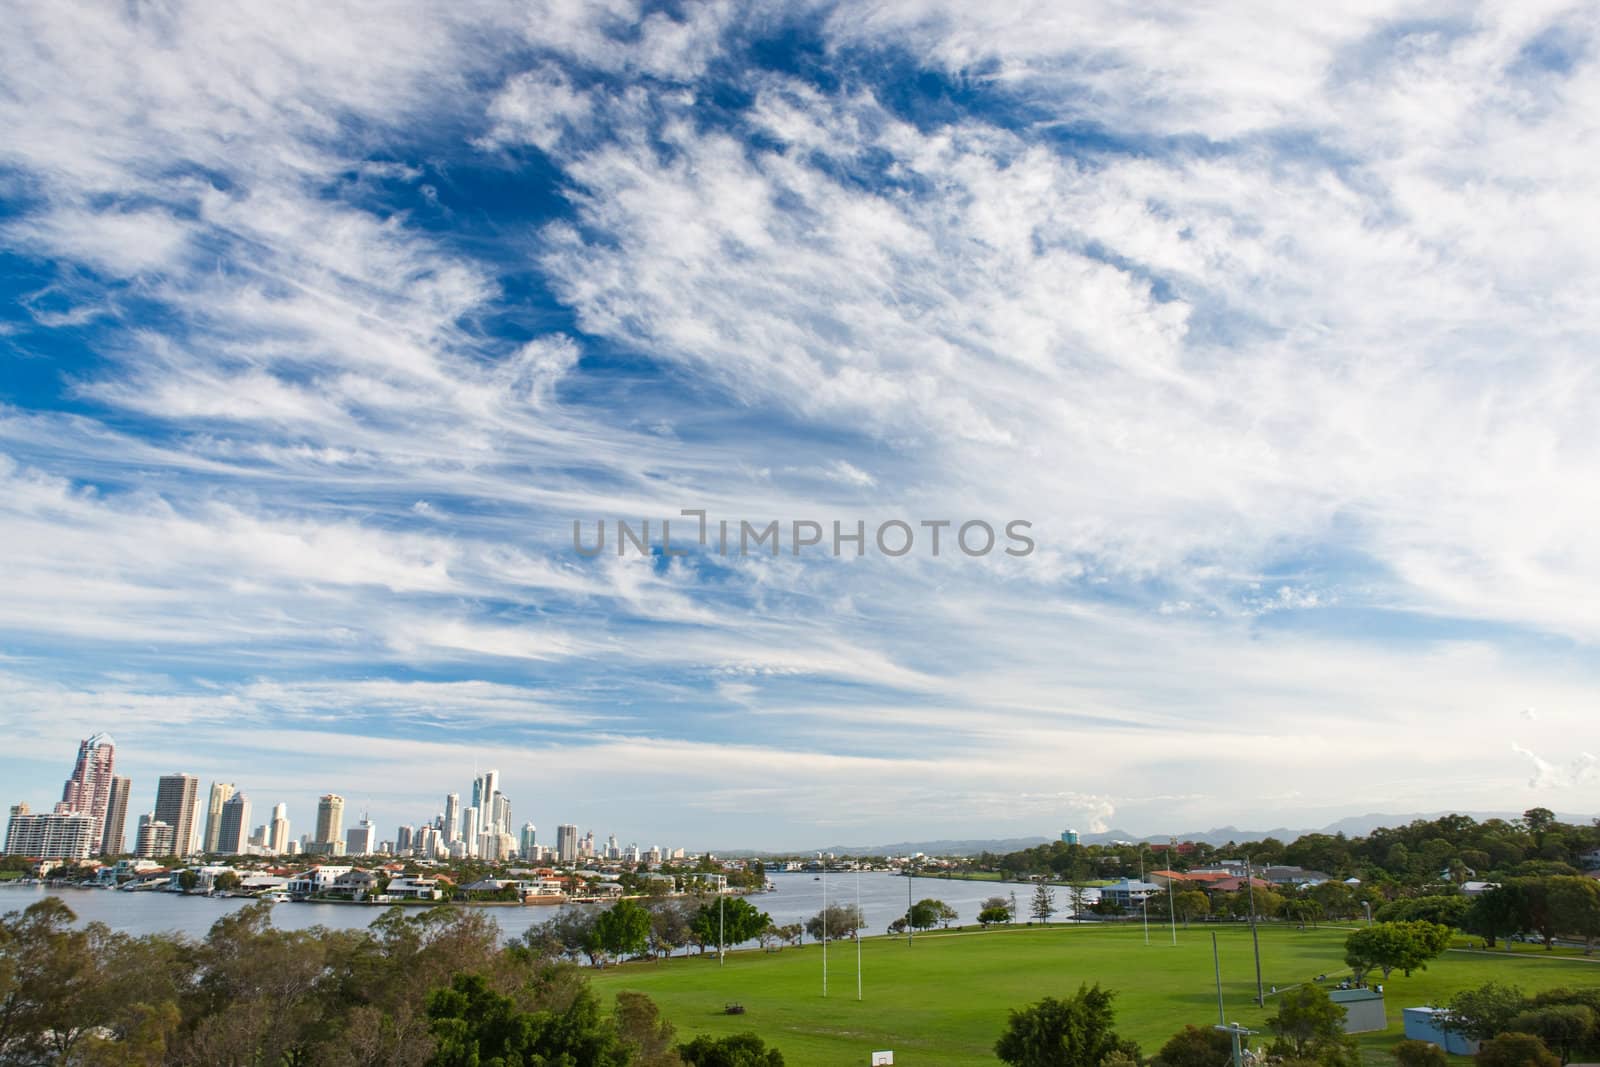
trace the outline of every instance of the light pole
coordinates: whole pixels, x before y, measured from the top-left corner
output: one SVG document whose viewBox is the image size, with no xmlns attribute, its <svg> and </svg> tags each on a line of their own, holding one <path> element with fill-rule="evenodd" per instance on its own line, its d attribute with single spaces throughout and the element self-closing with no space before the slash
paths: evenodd
<svg viewBox="0 0 1600 1067">
<path fill-rule="evenodd" d="M 857 949 L 857 970 L 858 974 L 857 991 L 857 997 L 858 1001 L 862 1000 L 862 933 L 859 926 L 855 934 Z M 856 896 L 856 913 L 855 921 L 859 923 L 864 922 L 864 917 L 860 905 L 860 862 L 859 857 L 857 861 L 855 882 Z"/>
<path fill-rule="evenodd" d="M 1257 984 L 1257 1000 L 1258 1007 L 1264 1006 L 1264 998 L 1259 947 L 1259 941 L 1253 893 L 1253 874 L 1250 859 L 1246 857 L 1246 880 L 1249 897 L 1250 923 L 1253 943 Z M 1237 1047 L 1237 1034 L 1234 1040 Z"/>
<path fill-rule="evenodd" d="M 821 875 L 823 904 L 821 917 L 822 921 L 822 997 L 827 998 L 827 953 L 828 937 L 827 922 L 828 918 L 827 889 L 827 862 L 823 858 Z"/>
<path fill-rule="evenodd" d="M 1145 883 L 1143 863 L 1143 852 L 1144 844 L 1141 840 L 1138 846 L 1139 864 L 1139 887 L 1144 933 L 1144 939 L 1147 947 L 1150 943 L 1148 921 L 1148 895 L 1143 888 Z"/>
<path fill-rule="evenodd" d="M 1171 928 L 1172 943 L 1175 947 L 1177 943 L 1176 933 L 1175 916 L 1174 891 L 1173 884 L 1175 880 L 1172 876 L 1175 872 L 1173 865 L 1173 860 L 1176 854 L 1176 841 L 1174 837 L 1170 839 L 1168 858 L 1169 862 L 1168 871 L 1169 909 L 1169 920 Z"/>
<path fill-rule="evenodd" d="M 718 889 L 719 899 L 718 903 L 719 923 L 719 967 L 723 966 L 725 954 L 724 941 L 724 907 L 726 875 L 718 875 Z"/>
<path fill-rule="evenodd" d="M 1220 971 L 1220 957 L 1216 932 L 1212 930 L 1214 964 L 1219 1015 L 1219 1026 L 1225 1026 L 1225 1019 Z"/>
<path fill-rule="evenodd" d="M 913 932 L 912 918 L 913 906 L 912 900 L 914 887 L 912 869 L 908 861 L 906 872 L 908 890 L 906 920 L 906 926 L 908 938 L 908 947 L 912 944 Z"/>
</svg>

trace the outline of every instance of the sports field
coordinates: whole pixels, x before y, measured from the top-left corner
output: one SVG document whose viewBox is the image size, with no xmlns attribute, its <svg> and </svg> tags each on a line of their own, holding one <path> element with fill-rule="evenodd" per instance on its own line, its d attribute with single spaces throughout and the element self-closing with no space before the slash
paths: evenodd
<svg viewBox="0 0 1600 1067">
<path fill-rule="evenodd" d="M 1332 983 L 1344 972 L 1342 943 L 1350 928 L 1297 929 L 1276 925 L 1261 928 L 1261 958 L 1268 1010 L 1254 1007 L 1255 973 L 1248 926 L 1222 924 L 1178 930 L 1176 947 L 1167 928 L 1151 926 L 1149 946 L 1140 927 L 1088 925 L 921 934 L 909 948 L 903 939 L 869 938 L 862 943 L 862 999 L 858 1001 L 855 945 L 838 942 L 828 950 L 828 996 L 822 996 L 822 950 L 817 944 L 770 954 L 755 950 L 730 953 L 720 969 L 714 956 L 609 967 L 591 976 L 604 997 L 626 989 L 649 993 L 685 1039 L 697 1033 L 756 1032 L 782 1050 L 790 1066 L 865 1064 L 874 1049 L 893 1049 L 897 1064 L 994 1064 L 992 1046 L 1004 1027 L 1008 1011 L 1048 995 L 1069 995 L 1084 981 L 1116 990 L 1118 1029 L 1151 1054 L 1184 1023 L 1215 1024 L 1218 1012 L 1211 934 L 1218 933 L 1226 1018 L 1256 1028 L 1272 1010 L 1271 991 L 1326 974 Z M 1557 986 L 1600 984 L 1600 963 L 1521 947 L 1516 954 L 1453 950 L 1408 979 L 1395 972 L 1385 989 L 1390 1031 L 1362 1037 L 1365 1059 L 1374 1064 L 1393 1062 L 1386 1050 L 1401 1038 L 1401 1009 L 1445 1000 L 1455 991 L 1495 978 L 1533 991 Z M 737 1002 L 746 1008 L 743 1015 L 725 1015 L 725 1005 Z"/>
</svg>

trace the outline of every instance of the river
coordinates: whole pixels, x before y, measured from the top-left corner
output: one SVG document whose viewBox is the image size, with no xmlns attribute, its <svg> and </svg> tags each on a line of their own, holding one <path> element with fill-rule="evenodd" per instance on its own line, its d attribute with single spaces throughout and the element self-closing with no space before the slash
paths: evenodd
<svg viewBox="0 0 1600 1067">
<path fill-rule="evenodd" d="M 47 894 L 59 896 L 83 922 L 98 921 L 127 934 L 182 933 L 199 939 L 219 917 L 248 903 L 244 898 L 218 898 L 149 891 L 127 892 L 12 885 L 0 887 L 0 912 L 19 910 Z M 909 881 L 910 899 L 936 898 L 956 909 L 959 924 L 975 924 L 982 901 L 992 896 L 1016 896 L 1019 918 L 1025 920 L 1035 888 L 1031 884 L 916 877 L 911 879 L 883 872 L 829 873 L 825 889 L 830 902 L 848 904 L 860 901 L 868 934 L 883 933 L 891 922 L 905 914 Z M 770 878 L 778 889 L 747 898 L 780 925 L 805 921 L 821 910 L 825 883 L 812 873 L 773 873 Z M 381 908 L 341 904 L 298 902 L 275 905 L 272 922 L 281 929 L 303 929 L 315 926 L 338 929 L 363 928 L 376 918 Z M 556 906 L 486 907 L 508 941 L 549 918 L 558 910 Z M 1064 919 L 1069 902 L 1066 889 L 1056 887 L 1057 919 Z"/>
</svg>

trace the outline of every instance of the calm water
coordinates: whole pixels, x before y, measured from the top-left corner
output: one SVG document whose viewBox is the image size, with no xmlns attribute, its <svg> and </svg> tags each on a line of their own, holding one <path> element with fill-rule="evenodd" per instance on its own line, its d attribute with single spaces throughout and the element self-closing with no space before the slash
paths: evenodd
<svg viewBox="0 0 1600 1067">
<path fill-rule="evenodd" d="M 60 897 L 83 922 L 98 921 L 127 934 L 181 933 L 200 938 L 218 918 L 248 902 L 237 898 L 188 897 L 171 893 L 57 889 L 38 886 L 0 886 L 0 911 L 19 910 L 48 893 Z M 930 878 L 907 878 L 880 872 L 828 874 L 825 886 L 829 902 L 849 904 L 859 899 L 869 934 L 884 933 L 889 923 L 906 913 L 908 881 L 913 901 L 934 897 L 957 909 L 959 923 L 974 924 L 983 899 L 1015 893 L 1020 914 L 1026 915 L 1033 892 L 1033 885 Z M 780 924 L 805 921 L 822 909 L 824 883 L 808 872 L 771 875 L 778 891 L 753 895 L 748 899 Z M 342 929 L 366 927 L 380 912 L 380 908 L 312 903 L 290 903 L 274 906 L 273 923 L 284 930 L 319 926 Z M 552 916 L 558 909 L 550 906 L 486 907 L 509 941 Z M 1069 901 L 1065 889 L 1055 889 L 1057 906 L 1064 909 Z"/>
</svg>

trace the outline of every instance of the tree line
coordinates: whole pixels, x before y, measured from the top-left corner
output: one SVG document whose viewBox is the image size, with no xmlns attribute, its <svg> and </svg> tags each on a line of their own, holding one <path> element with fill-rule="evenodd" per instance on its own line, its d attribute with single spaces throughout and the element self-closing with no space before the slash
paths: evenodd
<svg viewBox="0 0 1600 1067">
<path fill-rule="evenodd" d="M 783 1056 L 752 1034 L 681 1041 L 647 996 L 622 992 L 607 1010 L 579 968 L 548 951 L 541 934 L 501 947 L 498 927 L 480 912 L 456 908 L 388 909 L 365 930 L 281 930 L 270 925 L 270 904 L 250 904 L 218 920 L 201 940 L 178 935 L 129 936 L 95 922 L 79 929 L 70 908 L 56 897 L 0 917 L 0 1064 L 16 1067 L 433 1067 L 571 1065 L 609 1067 L 782 1067 Z M 605 937 L 632 938 L 637 917 L 627 912 L 605 922 Z"/>
<path fill-rule="evenodd" d="M 1410 822 L 1407 826 L 1375 829 L 1364 837 L 1310 832 L 1287 843 L 1276 838 L 1214 846 L 1203 842 L 1186 843 L 1181 851 L 1139 843 L 1072 845 L 1057 841 L 1005 854 L 984 853 L 963 865 L 970 870 L 996 871 L 1013 878 L 1049 877 L 1068 882 L 1124 878 L 1157 865 L 1183 871 L 1216 864 L 1224 859 L 1249 859 L 1254 866 L 1289 865 L 1323 872 L 1339 880 L 1358 876 L 1369 891 L 1384 899 L 1402 889 L 1444 879 L 1452 881 L 1580 874 L 1586 865 L 1585 857 L 1600 849 L 1600 825 L 1563 823 L 1547 808 L 1531 808 L 1519 819 L 1476 820 L 1460 814 Z"/>
</svg>

